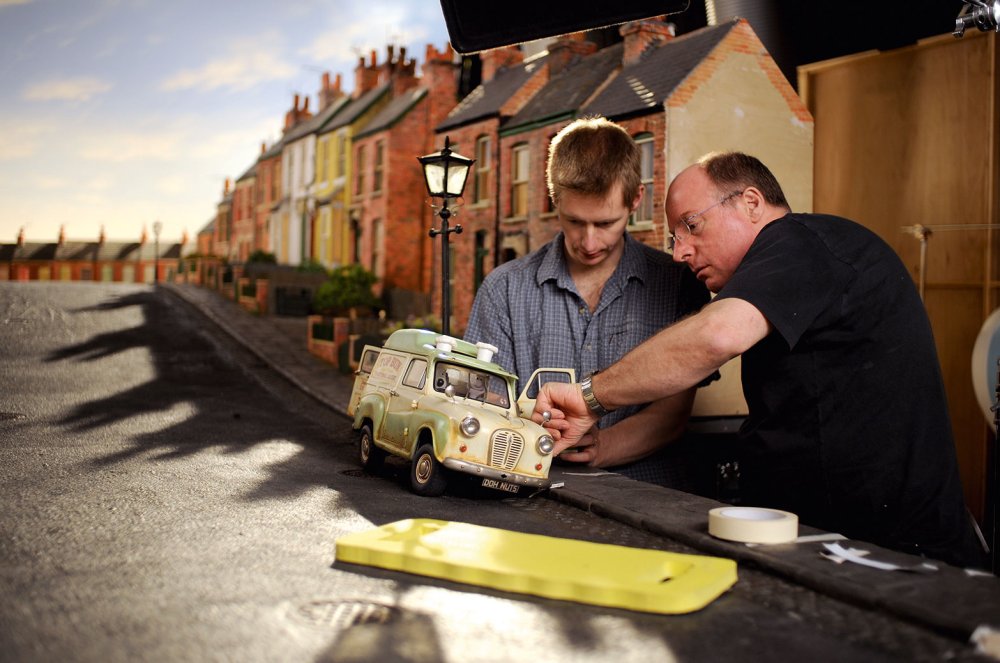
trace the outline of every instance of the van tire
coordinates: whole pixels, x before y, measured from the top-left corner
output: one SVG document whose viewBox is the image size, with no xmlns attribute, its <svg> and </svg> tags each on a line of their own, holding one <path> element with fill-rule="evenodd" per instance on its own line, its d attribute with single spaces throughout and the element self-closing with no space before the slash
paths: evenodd
<svg viewBox="0 0 1000 663">
<path fill-rule="evenodd" d="M 364 470 L 370 473 L 375 473 L 381 469 L 384 463 L 386 456 L 386 452 L 375 445 L 375 443 L 370 424 L 366 423 L 361 428 L 358 435 L 358 446 L 359 460 L 361 465 Z"/>
<path fill-rule="evenodd" d="M 411 489 L 418 495 L 431 497 L 443 494 L 447 484 L 446 470 L 435 457 L 432 444 L 425 442 L 419 446 L 412 459 L 410 475 Z"/>
</svg>

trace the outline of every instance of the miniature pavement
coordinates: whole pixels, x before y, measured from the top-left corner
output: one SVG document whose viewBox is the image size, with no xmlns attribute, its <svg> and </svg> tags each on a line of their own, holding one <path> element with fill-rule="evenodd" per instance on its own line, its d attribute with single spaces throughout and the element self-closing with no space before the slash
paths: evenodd
<svg viewBox="0 0 1000 663">
<path fill-rule="evenodd" d="M 549 475 L 554 485 L 544 496 L 688 545 L 706 554 L 730 558 L 785 578 L 810 589 L 861 606 L 890 614 L 966 642 L 980 625 L 1000 632 L 1000 578 L 935 562 L 938 572 L 882 571 L 851 563 L 836 563 L 822 556 L 824 532 L 802 525 L 797 543 L 754 546 L 720 540 L 708 535 L 708 510 L 725 504 L 710 499 L 638 481 L 600 470 L 553 467 Z M 342 373 L 307 351 L 307 318 L 303 317 L 261 316 L 248 313 L 232 301 L 211 290 L 194 285 L 161 283 L 159 287 L 191 305 L 294 385 L 344 417 L 344 426 L 352 425 L 345 412 L 354 382 L 354 373 Z M 869 543 L 841 540 L 840 545 L 868 550 L 871 558 L 903 566 L 918 566 L 924 559 L 880 548 Z"/>
</svg>

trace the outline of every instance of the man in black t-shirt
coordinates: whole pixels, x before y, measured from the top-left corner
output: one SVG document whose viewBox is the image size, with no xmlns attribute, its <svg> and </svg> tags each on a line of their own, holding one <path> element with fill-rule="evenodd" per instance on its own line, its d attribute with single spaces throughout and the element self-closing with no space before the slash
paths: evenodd
<svg viewBox="0 0 1000 663">
<path fill-rule="evenodd" d="M 888 547 L 965 566 L 984 567 L 986 560 L 965 507 L 940 369 L 929 321 L 910 275 L 893 250 L 872 232 L 851 221 L 831 216 L 791 213 L 778 181 L 758 159 L 741 153 L 711 154 L 679 174 L 668 190 L 666 210 L 674 259 L 687 265 L 717 297 L 700 312 L 660 332 L 611 367 L 578 385 L 547 384 L 537 399 L 535 421 L 545 409 L 553 416 L 549 426 L 560 434 L 556 452 L 573 444 L 598 415 L 620 406 L 666 396 L 695 384 L 731 358 L 742 354 L 743 386 L 750 413 L 742 428 L 741 484 L 746 503 L 796 511 L 803 523 Z"/>
</svg>

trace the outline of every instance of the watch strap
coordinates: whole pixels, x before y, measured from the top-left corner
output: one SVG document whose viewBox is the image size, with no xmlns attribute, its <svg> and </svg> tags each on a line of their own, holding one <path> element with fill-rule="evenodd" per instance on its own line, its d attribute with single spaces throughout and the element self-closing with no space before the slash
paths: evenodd
<svg viewBox="0 0 1000 663">
<path fill-rule="evenodd" d="M 588 408 L 599 417 L 603 417 L 611 412 L 601 404 L 593 393 L 592 384 L 592 375 L 582 380 L 580 384 L 583 398 Z"/>
</svg>

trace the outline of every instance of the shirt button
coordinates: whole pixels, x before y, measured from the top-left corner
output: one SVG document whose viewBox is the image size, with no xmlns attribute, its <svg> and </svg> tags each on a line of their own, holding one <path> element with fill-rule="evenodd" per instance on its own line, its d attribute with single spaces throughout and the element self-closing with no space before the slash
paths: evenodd
<svg viewBox="0 0 1000 663">
<path fill-rule="evenodd" d="M 585 311 L 585 307 L 580 307 L 579 310 L 580 314 L 585 314 L 586 310 Z"/>
</svg>

